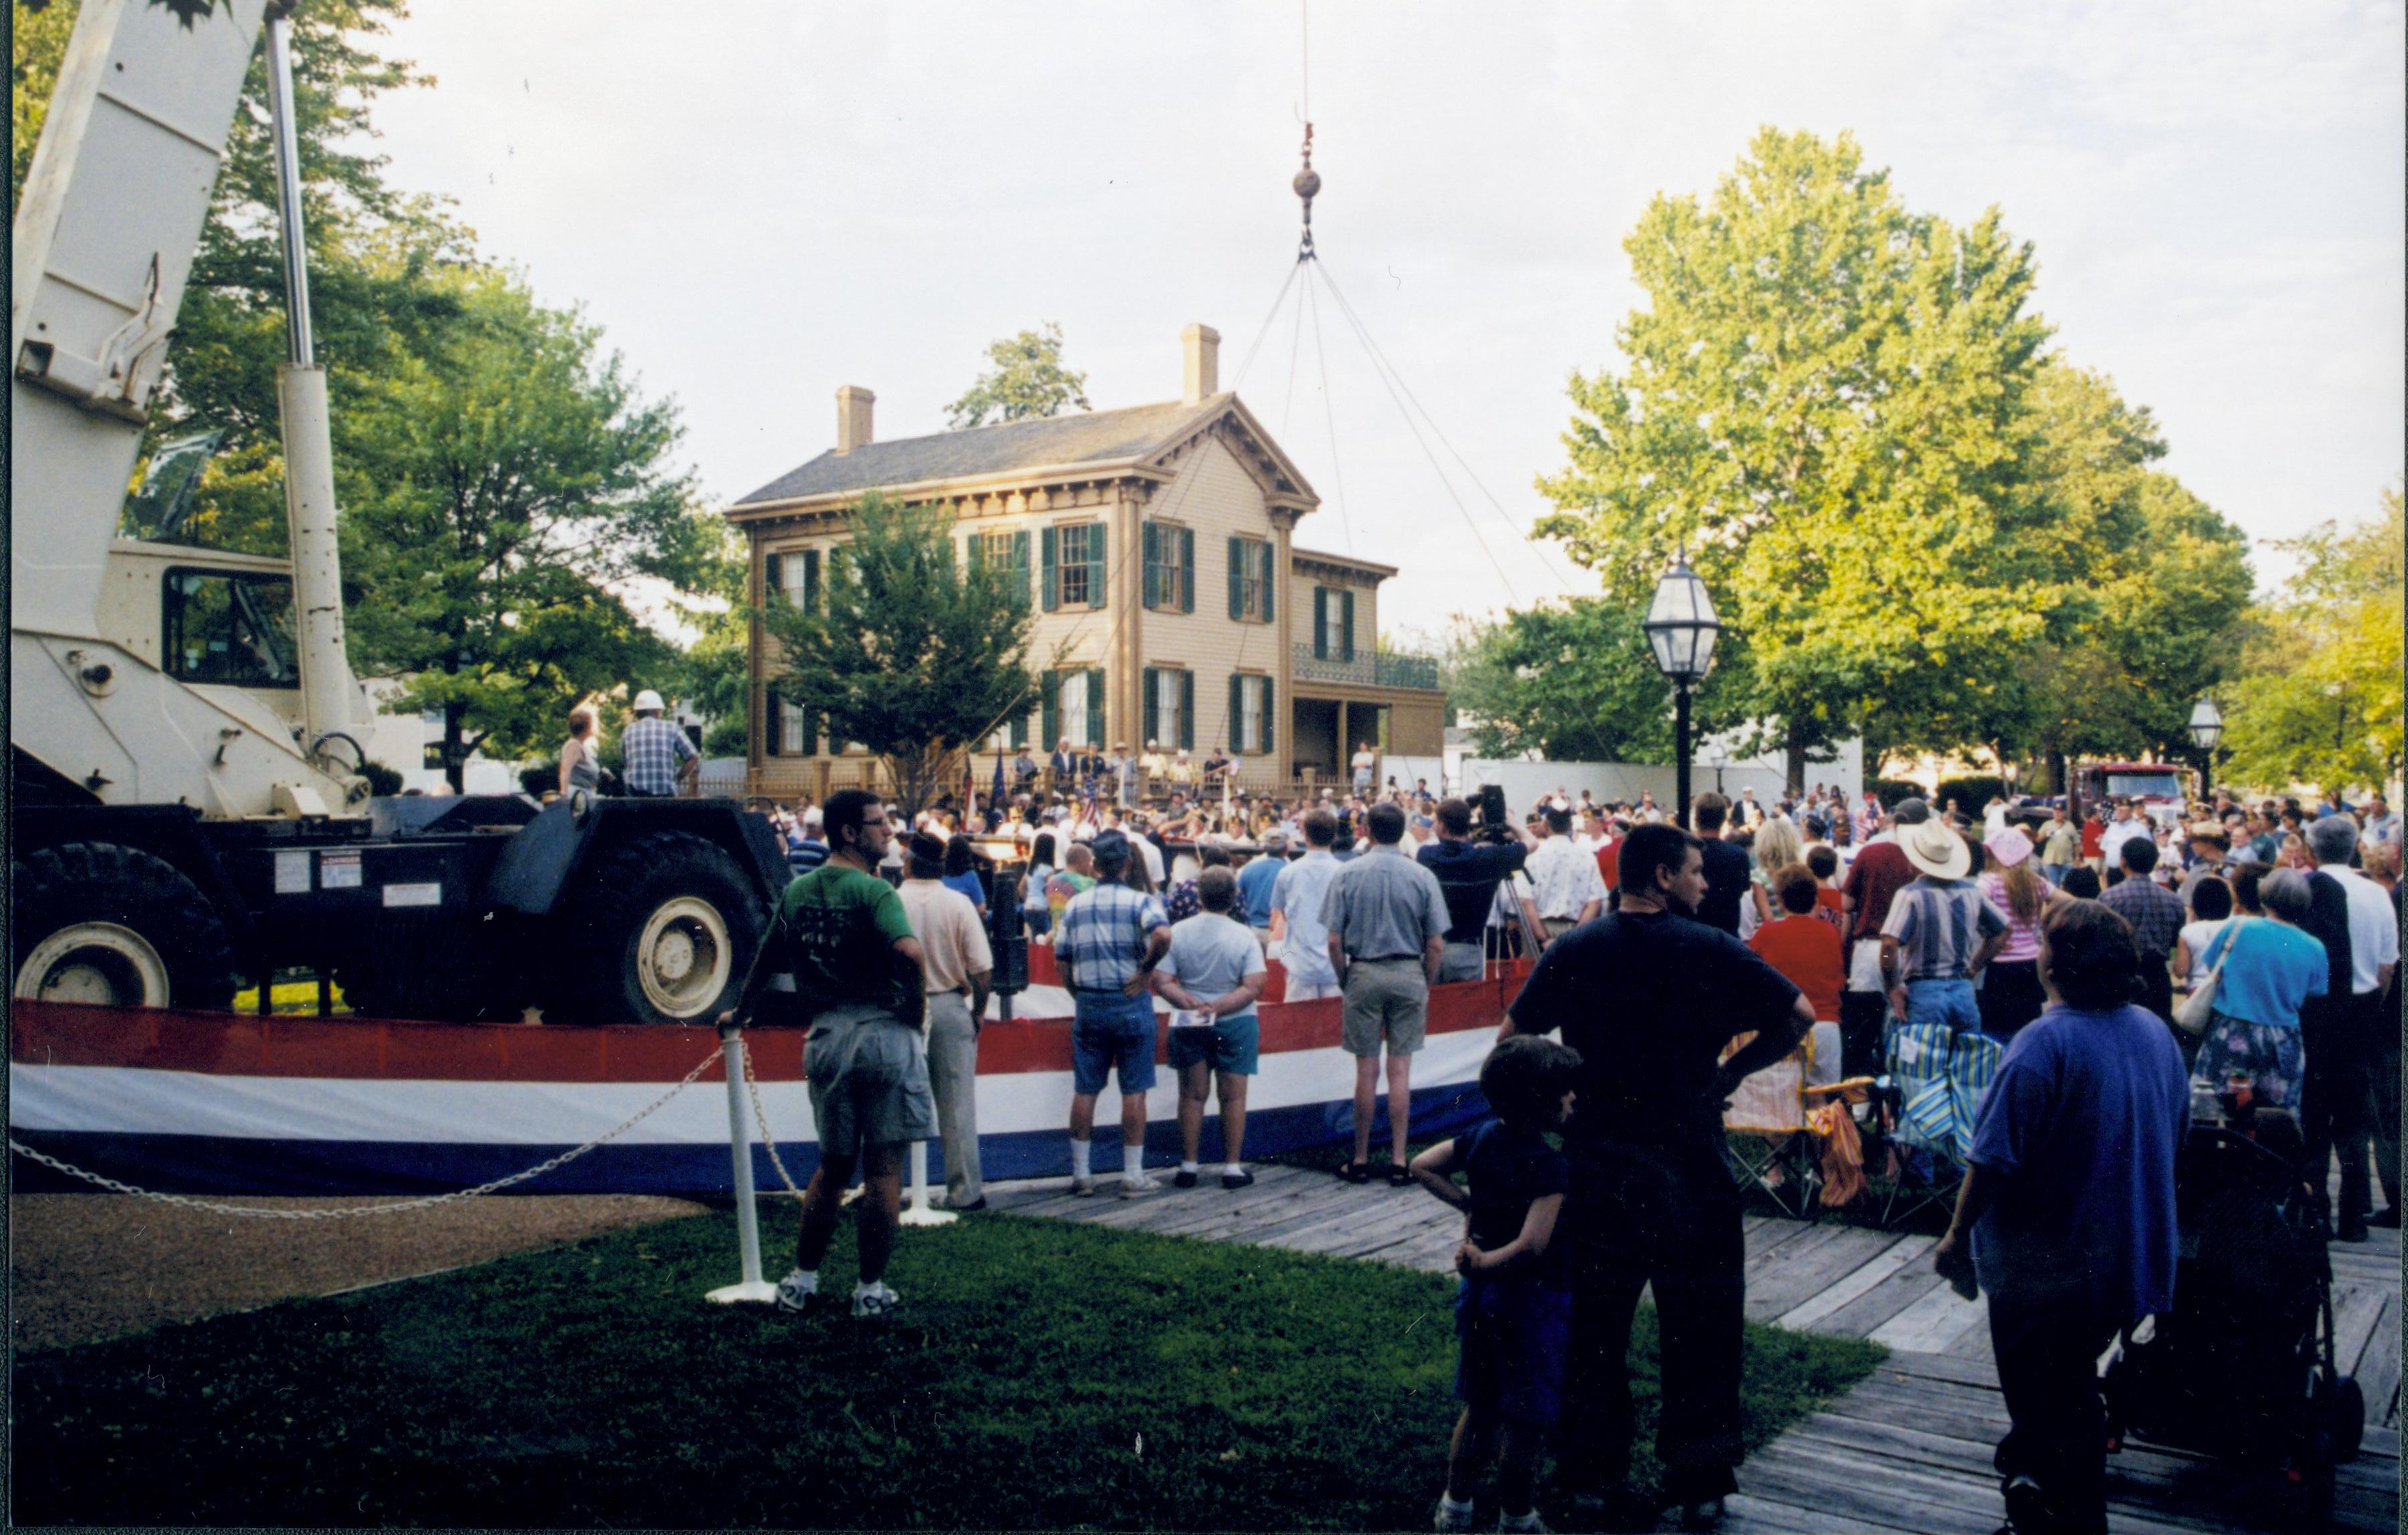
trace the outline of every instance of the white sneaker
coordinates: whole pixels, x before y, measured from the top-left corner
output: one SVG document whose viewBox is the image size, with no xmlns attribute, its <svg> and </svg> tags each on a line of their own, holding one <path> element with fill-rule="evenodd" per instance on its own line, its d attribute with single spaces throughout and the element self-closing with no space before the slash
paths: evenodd
<svg viewBox="0 0 2408 1535">
<path fill-rule="evenodd" d="M 1095 1191 L 1095 1182 L 1093 1178 L 1075 1175 L 1071 1179 L 1068 1192 L 1072 1197 L 1081 1198 L 1091 1197 Z"/>
<path fill-rule="evenodd" d="M 780 1311 L 795 1313 L 804 1313 L 817 1301 L 819 1295 L 816 1275 L 807 1277 L 800 1270 L 792 1271 L 778 1283 L 776 1293 L 776 1304 Z"/>
<path fill-rule="evenodd" d="M 853 1295 L 852 1314 L 857 1318 L 882 1318 L 892 1313 L 900 1305 L 900 1297 L 890 1287 L 881 1282 L 866 1286 L 858 1286 Z"/>
<path fill-rule="evenodd" d="M 1433 1528 L 1438 1532 L 1469 1531 L 1475 1529 L 1474 1510 L 1468 1505 L 1460 1509 L 1451 1508 L 1442 1498 L 1436 1513 Z"/>
<path fill-rule="evenodd" d="M 1498 1529 L 1505 1535 L 1552 1535 L 1534 1509 L 1518 1523 L 1511 1516 L 1500 1513 Z"/>
<path fill-rule="evenodd" d="M 1161 1187 L 1159 1182 L 1140 1171 L 1133 1175 L 1124 1175 L 1120 1182 L 1119 1194 L 1121 1198 L 1133 1198 L 1154 1193 Z"/>
</svg>

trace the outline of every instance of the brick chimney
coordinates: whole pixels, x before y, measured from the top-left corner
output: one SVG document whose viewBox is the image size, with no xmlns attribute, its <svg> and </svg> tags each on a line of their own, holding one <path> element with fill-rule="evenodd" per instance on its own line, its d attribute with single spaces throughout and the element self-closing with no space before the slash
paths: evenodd
<svg viewBox="0 0 2408 1535">
<path fill-rule="evenodd" d="M 1182 332 L 1183 354 L 1183 402 L 1193 406 L 1218 393 L 1218 349 L 1221 337 L 1216 330 L 1200 323 L 1190 323 Z"/>
<path fill-rule="evenodd" d="M 871 390 L 847 384 L 837 391 L 838 428 L 835 452 L 840 455 L 873 441 L 873 410 L 875 396 Z"/>
</svg>

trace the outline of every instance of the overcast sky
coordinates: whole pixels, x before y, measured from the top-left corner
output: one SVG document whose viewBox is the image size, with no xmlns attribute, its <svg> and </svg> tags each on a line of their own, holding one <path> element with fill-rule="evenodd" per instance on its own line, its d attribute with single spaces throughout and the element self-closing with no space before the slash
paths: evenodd
<svg viewBox="0 0 2408 1535">
<path fill-rule="evenodd" d="M 1336 308 L 1284 308 L 1242 380 L 1236 376 L 1294 262 L 1303 63 L 1299 4 L 637 4 L 625 0 L 421 0 L 389 44 L 439 80 L 377 108 L 396 183 L 452 195 L 489 255 L 522 267 L 546 303 L 582 305 L 654 394 L 679 401 L 699 484 L 722 507 L 832 445 L 838 385 L 874 389 L 880 438 L 937 432 L 994 337 L 1055 321 L 1098 409 L 1177 397 L 1182 325 L 1200 319 L 1223 333 L 1223 371 L 1322 494 L 1297 541 L 1396 563 L 1384 621 L 1421 627 L 1594 583 L 1519 531 L 1545 508 L 1531 481 L 1562 465 L 1568 373 L 1615 365 L 1614 326 L 1641 299 L 1620 243 L 1656 192 L 1710 192 L 1760 124 L 1855 135 L 1912 208 L 1965 222 L 1994 203 L 2040 259 L 2038 304 L 2065 352 L 2156 412 L 2172 450 L 2165 466 L 2259 540 L 2365 515 L 2403 469 L 2403 22 L 2401 4 L 1449 5 L 1316 1 L 1310 6 L 1310 101 L 1324 186 L 1314 222 L 1326 270 L 1470 472 L 1435 442 L 1469 525 Z"/>
</svg>

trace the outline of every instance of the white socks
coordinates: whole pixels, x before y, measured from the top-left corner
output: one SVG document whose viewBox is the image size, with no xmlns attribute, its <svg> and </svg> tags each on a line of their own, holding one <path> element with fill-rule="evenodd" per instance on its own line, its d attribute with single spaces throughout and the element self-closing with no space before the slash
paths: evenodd
<svg viewBox="0 0 2408 1535">
<path fill-rule="evenodd" d="M 1499 1531 L 1530 1530 L 1537 1528 L 1540 1523 L 1535 1507 L 1520 1514 L 1500 1512 Z"/>
<path fill-rule="evenodd" d="M 1091 1141 L 1074 1139 L 1069 1141 L 1074 1177 L 1083 1180 L 1091 1178 Z"/>
<path fill-rule="evenodd" d="M 1179 1165 L 1179 1170 L 1183 1173 L 1192 1175 L 1198 1171 L 1199 1166 L 1197 1162 L 1190 1160 L 1183 1160 Z"/>
<path fill-rule="evenodd" d="M 1244 1169 L 1240 1163 L 1234 1161 L 1225 1163 L 1223 1173 L 1226 1176 L 1237 1176 L 1241 1175 Z"/>
<path fill-rule="evenodd" d="M 1471 1501 L 1457 1502 L 1450 1496 L 1442 1492 L 1440 1508 L 1443 1512 L 1454 1514 L 1469 1514 L 1472 1512 L 1474 1505 Z"/>
<path fill-rule="evenodd" d="M 816 1270 L 806 1270 L 796 1268 L 787 1277 L 787 1283 L 793 1284 L 803 1294 L 817 1294 L 819 1287 L 819 1277 Z"/>
</svg>

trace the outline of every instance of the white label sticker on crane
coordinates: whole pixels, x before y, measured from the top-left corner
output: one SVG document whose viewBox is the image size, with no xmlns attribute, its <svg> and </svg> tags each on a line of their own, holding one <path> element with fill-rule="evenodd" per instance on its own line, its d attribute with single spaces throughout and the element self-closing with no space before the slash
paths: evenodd
<svg viewBox="0 0 2408 1535">
<path fill-rule="evenodd" d="M 319 856 L 319 883 L 321 890 L 355 889 L 362 887 L 362 854 L 356 851 L 322 853 Z"/>
<path fill-rule="evenodd" d="M 383 887 L 382 904 L 387 908 L 440 906 L 441 900 L 441 887 L 439 882 L 391 883 Z"/>
<path fill-rule="evenodd" d="M 307 850 L 280 850 L 273 854 L 273 891 L 278 895 L 308 893 L 311 888 L 311 853 Z"/>
</svg>

